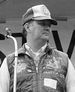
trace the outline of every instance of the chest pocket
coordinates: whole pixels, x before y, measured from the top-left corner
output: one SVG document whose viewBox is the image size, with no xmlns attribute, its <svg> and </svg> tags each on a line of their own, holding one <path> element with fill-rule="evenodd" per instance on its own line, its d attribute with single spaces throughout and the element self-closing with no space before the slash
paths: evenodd
<svg viewBox="0 0 75 92">
<path fill-rule="evenodd" d="M 34 70 L 34 66 L 33 59 L 27 55 L 23 55 L 25 56 L 19 56 L 18 59 L 17 70 L 17 74 L 20 73 L 25 73 L 25 75 L 33 72 Z"/>
<path fill-rule="evenodd" d="M 19 59 L 18 61 L 17 68 L 17 74 L 23 71 L 24 70 L 25 72 L 27 65 L 24 61 L 23 59 Z"/>
</svg>

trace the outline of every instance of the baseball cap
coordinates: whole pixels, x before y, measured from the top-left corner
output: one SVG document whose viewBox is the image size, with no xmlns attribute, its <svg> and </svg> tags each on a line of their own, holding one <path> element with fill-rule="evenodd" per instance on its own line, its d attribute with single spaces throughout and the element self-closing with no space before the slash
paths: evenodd
<svg viewBox="0 0 75 92">
<path fill-rule="evenodd" d="M 29 21 L 32 20 L 50 20 L 50 23 L 53 25 L 57 25 L 57 21 L 52 18 L 51 19 L 51 14 L 47 7 L 43 4 L 41 5 L 37 5 L 32 7 L 28 9 L 26 13 L 22 16 L 22 23 L 23 25 Z"/>
</svg>

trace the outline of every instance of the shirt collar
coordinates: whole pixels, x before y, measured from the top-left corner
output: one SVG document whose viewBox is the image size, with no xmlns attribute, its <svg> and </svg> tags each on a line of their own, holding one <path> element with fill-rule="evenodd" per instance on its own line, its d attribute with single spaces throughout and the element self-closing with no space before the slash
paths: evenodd
<svg viewBox="0 0 75 92">
<path fill-rule="evenodd" d="M 47 43 L 36 52 L 35 52 L 29 47 L 27 43 L 25 43 L 26 51 L 27 49 L 26 54 L 29 54 L 30 51 L 37 56 L 41 53 L 44 52 L 45 48 L 47 47 Z"/>
</svg>

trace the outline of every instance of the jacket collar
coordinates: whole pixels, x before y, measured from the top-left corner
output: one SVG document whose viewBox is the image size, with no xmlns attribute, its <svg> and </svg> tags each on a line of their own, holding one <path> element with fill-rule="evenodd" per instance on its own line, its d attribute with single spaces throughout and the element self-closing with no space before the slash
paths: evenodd
<svg viewBox="0 0 75 92">
<path fill-rule="evenodd" d="M 52 50 L 53 52 L 54 47 L 52 47 L 51 48 L 50 43 L 48 43 L 44 45 L 41 49 L 43 49 L 43 52 L 50 54 L 52 54 Z M 26 47 L 26 43 L 18 50 L 18 54 L 26 54 L 27 48 Z M 29 49 L 29 46 L 28 47 Z"/>
</svg>

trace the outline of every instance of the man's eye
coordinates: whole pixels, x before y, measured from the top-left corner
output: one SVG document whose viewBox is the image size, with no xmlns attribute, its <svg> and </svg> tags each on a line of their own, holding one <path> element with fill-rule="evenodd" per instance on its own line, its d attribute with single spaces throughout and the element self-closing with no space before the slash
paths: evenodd
<svg viewBox="0 0 75 92">
<path fill-rule="evenodd" d="M 51 26 L 50 22 L 46 22 L 38 21 L 38 24 L 41 26 L 49 26 L 50 27 Z"/>
<path fill-rule="evenodd" d="M 37 23 L 42 26 L 47 26 L 45 25 L 47 24 L 43 23 L 39 22 L 41 23 Z"/>
<path fill-rule="evenodd" d="M 40 23 L 41 26 L 45 26 L 47 24 L 43 23 Z"/>
</svg>

